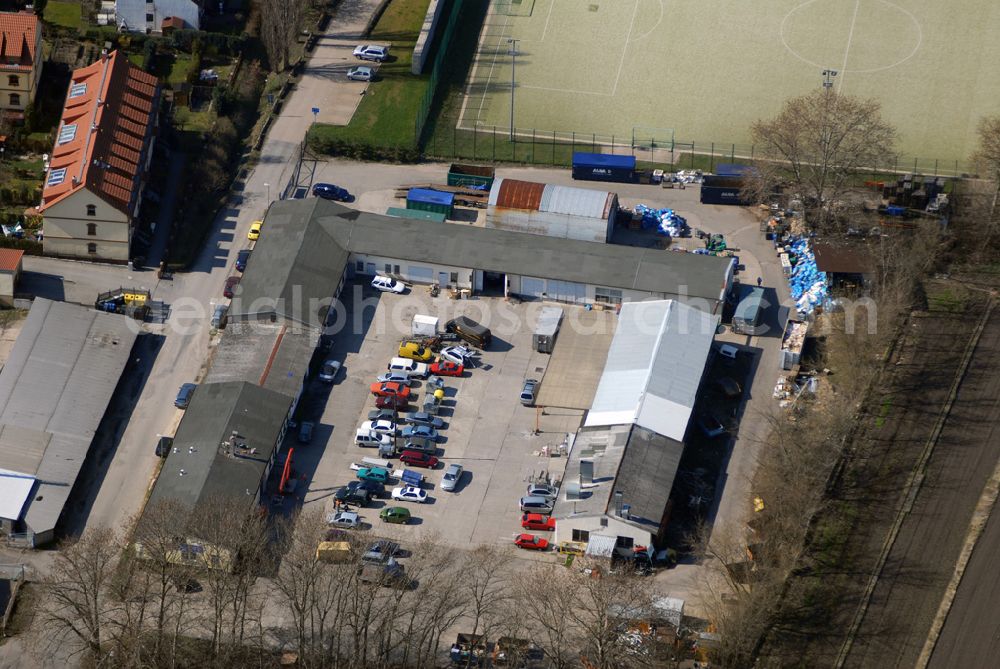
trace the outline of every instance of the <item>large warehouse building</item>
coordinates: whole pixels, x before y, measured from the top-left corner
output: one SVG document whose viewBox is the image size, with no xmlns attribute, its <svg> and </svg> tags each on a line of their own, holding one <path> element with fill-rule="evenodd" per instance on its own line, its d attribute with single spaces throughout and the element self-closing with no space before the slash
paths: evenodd
<svg viewBox="0 0 1000 669">
<path fill-rule="evenodd" d="M 127 362 L 137 335 L 127 317 L 99 312 L 89 308 L 37 298 L 0 374 L 0 529 L 7 534 L 23 534 L 27 544 L 33 546 L 52 542 L 57 524 L 90 449 L 91 444 Z"/>
<path fill-rule="evenodd" d="M 489 196 L 485 222 L 487 227 L 525 233 L 585 241 L 605 243 L 609 241 L 619 210 L 618 196 L 614 193 L 596 190 L 545 184 L 501 178 L 494 180 Z"/>
<path fill-rule="evenodd" d="M 663 301 L 624 304 L 594 400 L 582 429 L 577 433 L 553 514 L 556 519 L 556 541 L 573 541 L 588 544 L 588 553 L 608 557 L 615 547 L 624 551 L 660 543 L 670 515 L 670 493 L 684 448 L 683 442 L 720 318 L 672 300 Z"/>
</svg>

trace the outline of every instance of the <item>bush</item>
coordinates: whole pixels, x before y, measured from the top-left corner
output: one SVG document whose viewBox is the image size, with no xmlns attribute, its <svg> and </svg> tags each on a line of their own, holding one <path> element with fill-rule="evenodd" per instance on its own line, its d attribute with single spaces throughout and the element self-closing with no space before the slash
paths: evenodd
<svg viewBox="0 0 1000 669">
<path fill-rule="evenodd" d="M 414 147 L 397 146 L 393 147 L 373 145 L 363 141 L 349 140 L 325 137 L 310 133 L 307 140 L 310 148 L 316 152 L 332 156 L 342 156 L 353 159 L 369 161 L 380 161 L 406 163 L 415 163 L 420 161 L 420 151 Z"/>
<path fill-rule="evenodd" d="M 43 246 L 41 242 L 29 239 L 19 239 L 11 237 L 0 236 L 0 248 L 6 248 L 21 249 L 28 255 L 34 255 L 38 256 L 42 255 Z"/>
</svg>

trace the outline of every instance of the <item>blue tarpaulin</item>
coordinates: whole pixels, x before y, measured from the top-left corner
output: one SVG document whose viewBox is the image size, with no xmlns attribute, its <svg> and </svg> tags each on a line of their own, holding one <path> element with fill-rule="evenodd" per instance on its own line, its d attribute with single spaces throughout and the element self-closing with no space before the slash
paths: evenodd
<svg viewBox="0 0 1000 669">
<path fill-rule="evenodd" d="M 435 190 L 415 188 L 411 188 L 408 192 L 407 197 L 407 201 L 453 206 L 454 202 L 454 194 Z"/>
<path fill-rule="evenodd" d="M 829 298 L 826 274 L 818 270 L 814 256 L 807 239 L 799 239 L 791 244 L 790 253 L 795 257 L 796 261 L 789 278 L 791 297 L 796 303 L 796 307 L 800 315 L 806 316 L 812 313 L 816 306 L 825 302 Z"/>
<path fill-rule="evenodd" d="M 655 228 L 657 233 L 665 236 L 676 237 L 687 236 L 689 229 L 686 219 L 678 215 L 671 209 L 653 209 L 642 204 L 638 204 L 634 210 L 643 217 L 641 223 L 643 229 Z"/>
</svg>

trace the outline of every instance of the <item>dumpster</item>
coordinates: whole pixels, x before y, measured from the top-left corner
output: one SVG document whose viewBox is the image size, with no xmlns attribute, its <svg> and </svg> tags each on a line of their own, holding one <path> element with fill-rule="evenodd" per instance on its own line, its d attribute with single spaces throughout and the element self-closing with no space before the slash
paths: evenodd
<svg viewBox="0 0 1000 669">
<path fill-rule="evenodd" d="M 495 176 L 495 169 L 491 167 L 457 163 L 451 165 L 447 177 L 447 184 L 450 186 L 466 186 L 480 188 L 488 191 L 492 186 Z"/>
<path fill-rule="evenodd" d="M 452 213 L 454 205 L 454 194 L 428 189 L 416 188 L 412 188 L 408 191 L 406 203 L 406 208 L 412 210 L 427 211 L 445 215 L 446 217 L 450 217 Z"/>
</svg>

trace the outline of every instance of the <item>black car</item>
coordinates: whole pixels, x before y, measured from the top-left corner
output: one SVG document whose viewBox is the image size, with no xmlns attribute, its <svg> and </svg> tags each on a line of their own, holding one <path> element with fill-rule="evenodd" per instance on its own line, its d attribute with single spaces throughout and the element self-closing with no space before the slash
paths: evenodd
<svg viewBox="0 0 1000 669">
<path fill-rule="evenodd" d="M 155 453 L 158 457 L 165 458 L 169 453 L 172 447 L 173 441 L 173 437 L 160 436 L 155 449 Z"/>
<path fill-rule="evenodd" d="M 323 183 L 318 183 L 313 186 L 313 195 L 321 198 L 339 201 L 348 201 L 350 197 L 349 191 L 333 184 Z"/>
<path fill-rule="evenodd" d="M 239 251 L 235 263 L 235 267 L 238 271 L 242 272 L 245 270 L 247 262 L 249 258 L 251 253 L 251 249 L 244 249 Z"/>
<path fill-rule="evenodd" d="M 384 486 L 379 483 L 371 481 L 363 481 L 359 480 L 351 482 L 337 490 L 334 496 L 335 500 L 362 505 L 364 505 L 374 497 L 378 497 L 384 494 Z"/>
</svg>

